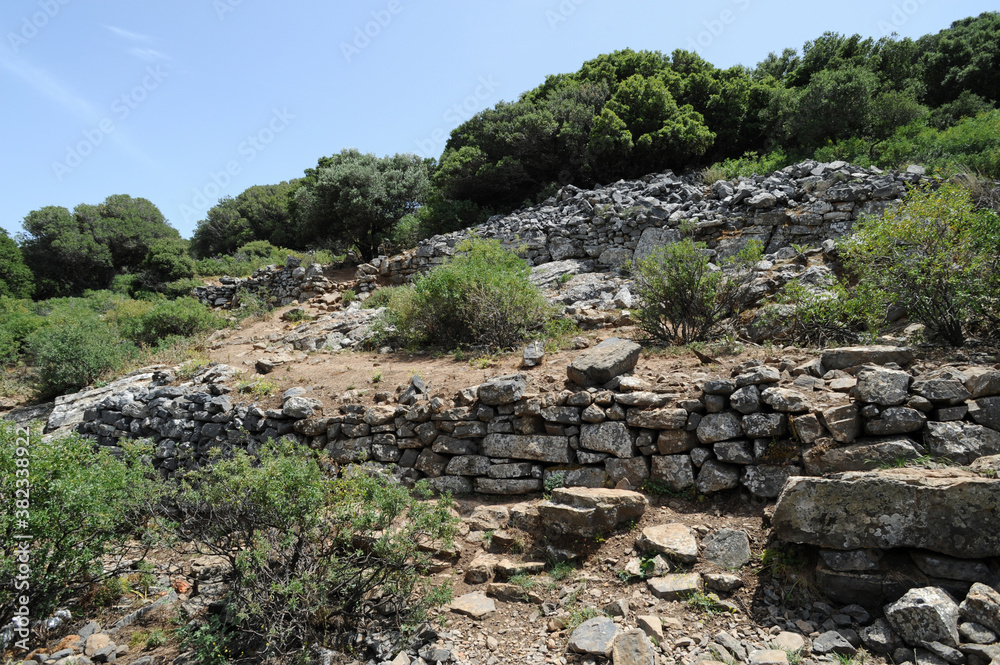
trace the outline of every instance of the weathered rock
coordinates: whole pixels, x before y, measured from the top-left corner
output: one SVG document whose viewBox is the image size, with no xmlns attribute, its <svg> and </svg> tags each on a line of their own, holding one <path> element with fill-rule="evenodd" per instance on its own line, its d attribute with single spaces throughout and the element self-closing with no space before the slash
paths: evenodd
<svg viewBox="0 0 1000 665">
<path fill-rule="evenodd" d="M 980 582 L 975 582 L 959 608 L 961 617 L 965 620 L 977 623 L 996 633 L 1000 633 L 1000 592 Z"/>
<path fill-rule="evenodd" d="M 827 631 L 815 638 L 812 643 L 811 650 L 814 655 L 829 655 L 853 656 L 857 653 L 857 649 L 840 633 L 836 631 Z"/>
<path fill-rule="evenodd" d="M 525 347 L 523 351 L 523 356 L 522 363 L 523 367 L 535 367 L 543 363 L 545 357 L 544 344 L 539 341 L 535 341 Z"/>
<path fill-rule="evenodd" d="M 726 573 L 703 573 L 703 579 L 704 583 L 707 588 L 713 591 L 726 594 L 730 593 L 742 587 L 743 583 L 742 579 L 737 575 Z"/>
<path fill-rule="evenodd" d="M 896 464 L 900 460 L 910 460 L 919 458 L 927 453 L 923 447 L 906 438 L 902 438 L 872 443 L 859 443 L 839 448 L 813 449 L 803 452 L 803 461 L 807 472 L 811 475 L 820 475 L 850 471 L 860 471 L 876 469 L 882 466 Z"/>
<path fill-rule="evenodd" d="M 971 394 L 962 382 L 954 379 L 935 378 L 937 379 L 918 380 L 914 382 L 911 388 L 913 393 L 925 398 L 937 405 L 954 405 L 959 404 L 970 398 Z"/>
<path fill-rule="evenodd" d="M 924 439 L 932 455 L 952 460 L 960 464 L 969 464 L 981 457 L 1000 454 L 1000 432 L 975 424 L 964 422 L 928 422 Z"/>
<path fill-rule="evenodd" d="M 288 418 L 301 419 L 308 418 L 314 415 L 314 412 L 322 408 L 322 404 L 317 400 L 296 396 L 294 396 L 284 401 L 282 409 L 282 413 Z"/>
<path fill-rule="evenodd" d="M 737 569 L 749 562 L 751 555 L 749 539 L 745 531 L 726 528 L 715 531 L 703 539 L 703 557 L 708 561 L 722 568 L 729 569 Z"/>
<path fill-rule="evenodd" d="M 950 646 L 957 645 L 959 640 L 958 629 L 959 606 L 944 590 L 936 587 L 913 588 L 897 601 L 885 607 L 885 617 L 902 640 L 911 646 L 921 646 L 926 642 L 937 641 Z"/>
<path fill-rule="evenodd" d="M 755 650 L 750 653 L 747 661 L 749 665 L 788 665 L 788 656 L 783 650 Z"/>
<path fill-rule="evenodd" d="M 514 403 L 522 397 L 527 389 L 527 378 L 523 373 L 493 378 L 478 387 L 478 399 L 484 404 L 493 406 Z"/>
<path fill-rule="evenodd" d="M 870 472 L 849 472 L 833 478 L 791 477 L 778 499 L 773 518 L 774 534 L 783 541 L 811 544 L 833 549 L 916 547 L 963 558 L 978 558 L 1000 555 L 1000 532 L 981 528 L 982 515 L 994 513 L 1000 481 L 980 477 L 968 471 L 953 469 L 926 470 L 905 468 Z"/>
<path fill-rule="evenodd" d="M 657 644 L 663 642 L 663 627 L 662 620 L 657 615 L 640 615 L 636 617 L 636 624 L 650 639 L 655 640 Z"/>
<path fill-rule="evenodd" d="M 639 519 L 647 508 L 647 501 L 643 495 L 633 491 L 596 488 L 557 488 L 553 490 L 551 500 L 539 504 L 539 513 L 544 523 L 557 531 L 585 536 L 611 532 L 620 524 Z"/>
<path fill-rule="evenodd" d="M 638 629 L 633 629 L 618 635 L 614 643 L 612 654 L 612 662 L 616 665 L 656 665 L 657 661 L 650 642 L 645 632 Z"/>
<path fill-rule="evenodd" d="M 710 414 L 703 417 L 698 425 L 696 432 L 699 441 L 704 444 L 709 444 L 721 441 L 740 438 L 743 434 L 740 417 L 729 411 L 720 413 Z"/>
<path fill-rule="evenodd" d="M 758 412 L 761 407 L 761 400 L 760 391 L 756 385 L 749 385 L 733 392 L 730 396 L 730 404 L 733 409 L 742 414 L 749 414 Z"/>
<path fill-rule="evenodd" d="M 459 597 L 453 600 L 450 606 L 451 611 L 460 614 L 469 616 L 475 619 L 481 619 L 491 614 L 497 610 L 493 600 L 483 593 L 479 592 L 473 592 Z"/>
<path fill-rule="evenodd" d="M 587 450 L 610 453 L 619 458 L 631 458 L 636 452 L 635 444 L 627 426 L 621 422 L 604 422 L 597 424 L 583 424 L 580 429 L 580 446 Z"/>
<path fill-rule="evenodd" d="M 741 483 L 755 496 L 765 498 L 774 498 L 778 497 L 788 478 L 801 473 L 800 467 L 792 465 L 778 466 L 751 465 L 743 468 Z"/>
<path fill-rule="evenodd" d="M 659 433 L 657 440 L 657 447 L 661 455 L 672 455 L 688 451 L 696 447 L 699 442 L 695 432 L 684 430 L 664 430 Z"/>
<path fill-rule="evenodd" d="M 496 566 L 499 560 L 497 556 L 490 554 L 480 554 L 466 566 L 464 581 L 468 584 L 481 584 L 489 582 L 493 580 L 495 574 Z"/>
<path fill-rule="evenodd" d="M 745 435 L 752 438 L 765 438 L 780 437 L 787 433 L 787 416 L 781 413 L 754 413 L 749 415 L 744 416 L 742 420 L 742 428 Z"/>
<path fill-rule="evenodd" d="M 764 390 L 761 394 L 762 401 L 777 411 L 785 413 L 802 413 L 808 411 L 809 407 L 804 395 L 797 390 L 786 388 L 771 387 Z"/>
<path fill-rule="evenodd" d="M 508 496 L 526 494 L 542 491 L 543 487 L 542 480 L 538 478 L 516 478 L 508 479 L 481 477 L 475 477 L 473 481 L 473 488 L 475 492 L 482 494 Z"/>
<path fill-rule="evenodd" d="M 824 350 L 822 357 L 822 365 L 825 370 L 845 369 L 851 367 L 868 364 L 881 365 L 891 362 L 901 366 L 905 366 L 912 362 L 915 357 L 913 350 L 907 347 L 877 346 L 869 346 L 865 347 L 847 347 Z"/>
<path fill-rule="evenodd" d="M 913 561 L 922 572 L 930 577 L 971 582 L 995 583 L 996 577 L 985 563 L 981 561 L 949 557 L 934 553 L 914 550 L 910 552 L 910 556 Z"/>
<path fill-rule="evenodd" d="M 875 404 L 881 406 L 896 406 L 904 403 L 909 395 L 909 386 L 912 378 L 908 373 L 883 367 L 867 367 L 857 373 L 858 382 L 855 391 L 858 401 L 864 403 Z"/>
<path fill-rule="evenodd" d="M 698 547 L 696 538 L 690 528 L 682 524 L 675 523 L 644 528 L 637 542 L 637 546 L 646 551 L 664 554 L 668 557 L 683 563 L 695 563 L 698 558 Z"/>
<path fill-rule="evenodd" d="M 689 455 L 651 456 L 651 479 L 665 484 L 673 491 L 682 491 L 694 485 L 694 475 L 693 466 Z"/>
<path fill-rule="evenodd" d="M 870 625 L 862 628 L 859 632 L 860 637 L 865 648 L 872 652 L 877 654 L 888 655 L 901 646 L 900 640 L 893 631 L 891 626 L 887 620 L 883 618 L 879 618 Z"/>
<path fill-rule="evenodd" d="M 481 453 L 489 457 L 523 459 L 559 464 L 566 464 L 570 462 L 570 451 L 568 438 L 564 436 L 522 435 L 493 433 L 486 436 L 483 440 L 481 446 Z"/>
<path fill-rule="evenodd" d="M 686 426 L 688 419 L 688 414 L 686 410 L 681 408 L 666 408 L 662 409 L 650 409 L 640 410 L 630 409 L 627 415 L 627 422 L 629 426 L 657 430 L 681 430 Z"/>
<path fill-rule="evenodd" d="M 962 641 L 977 644 L 987 645 L 995 643 L 998 639 L 998 635 L 984 626 L 975 622 L 967 621 L 959 624 L 959 634 Z M 960 607 L 960 617 L 961 615 L 961 605 Z"/>
<path fill-rule="evenodd" d="M 736 488 L 739 484 L 739 467 L 712 460 L 706 460 L 702 466 L 695 481 L 696 490 L 705 494 Z"/>
<path fill-rule="evenodd" d="M 613 620 L 607 617 L 595 617 L 584 622 L 577 627 L 570 636 L 567 648 L 576 653 L 582 653 L 607 657 L 611 656 L 615 642 L 621 630 Z"/>
<path fill-rule="evenodd" d="M 627 481 L 629 485 L 620 487 L 626 489 L 641 487 L 649 477 L 649 465 L 646 456 L 638 456 L 626 459 L 612 458 L 605 460 L 605 468 L 609 483 L 618 488 L 621 481 Z"/>
<path fill-rule="evenodd" d="M 825 409 L 821 414 L 822 421 L 834 440 L 841 443 L 850 443 L 854 441 L 860 432 L 861 424 L 858 407 L 853 404 Z"/>
<path fill-rule="evenodd" d="M 825 564 L 833 571 L 870 571 L 879 569 L 883 553 L 879 550 L 863 549 L 842 551 L 825 549 L 820 551 L 820 556 Z"/>
<path fill-rule="evenodd" d="M 693 594 L 702 591 L 704 586 L 701 576 L 697 573 L 682 573 L 647 579 L 647 585 L 651 593 L 656 597 L 667 601 L 684 599 Z"/>
<path fill-rule="evenodd" d="M 641 350 L 641 346 L 633 342 L 615 338 L 611 338 L 577 356 L 570 364 L 567 369 L 569 379 L 580 386 L 587 386 L 606 383 L 615 377 L 630 371 L 636 366 Z"/>
<path fill-rule="evenodd" d="M 773 647 L 789 653 L 795 654 L 800 652 L 806 647 L 807 642 L 800 634 L 787 631 L 781 631 L 772 639 L 770 643 Z"/>
<path fill-rule="evenodd" d="M 762 366 L 754 367 L 739 375 L 734 379 L 736 388 L 741 388 L 745 386 L 767 384 L 780 382 L 780 372 L 777 368 L 764 365 Z"/>
<path fill-rule="evenodd" d="M 1000 372 L 992 368 L 971 368 L 965 372 L 966 376 L 965 386 L 974 400 L 983 397 L 1000 395 Z"/>
<path fill-rule="evenodd" d="M 885 408 L 878 419 L 868 420 L 865 424 L 865 429 L 868 434 L 876 436 L 894 435 L 917 432 L 922 429 L 927 420 L 926 416 L 918 410 L 902 406 Z"/>
<path fill-rule="evenodd" d="M 713 444 L 713 451 L 718 461 L 721 462 L 737 464 L 751 464 L 754 460 L 753 450 L 751 442 L 747 441 L 724 441 Z"/>
</svg>

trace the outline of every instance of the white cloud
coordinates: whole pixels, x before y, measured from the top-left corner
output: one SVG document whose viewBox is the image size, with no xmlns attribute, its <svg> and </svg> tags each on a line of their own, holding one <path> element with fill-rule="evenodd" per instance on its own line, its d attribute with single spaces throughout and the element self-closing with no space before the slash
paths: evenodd
<svg viewBox="0 0 1000 665">
<path fill-rule="evenodd" d="M 135 47 L 129 49 L 129 53 L 147 62 L 164 61 L 168 61 L 172 59 L 169 56 L 162 52 L 151 48 L 141 48 Z"/>
</svg>

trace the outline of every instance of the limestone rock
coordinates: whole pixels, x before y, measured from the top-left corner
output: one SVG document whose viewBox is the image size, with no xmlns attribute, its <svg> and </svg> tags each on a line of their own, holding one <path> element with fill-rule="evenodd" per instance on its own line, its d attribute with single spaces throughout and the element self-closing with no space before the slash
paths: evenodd
<svg viewBox="0 0 1000 665">
<path fill-rule="evenodd" d="M 838 448 L 812 449 L 803 453 L 803 461 L 806 471 L 811 475 L 820 475 L 850 471 L 860 471 L 876 469 L 881 466 L 894 464 L 899 460 L 908 460 L 917 459 L 927 453 L 923 447 L 906 438 L 899 438 L 873 443 L 859 443 Z"/>
<path fill-rule="evenodd" d="M 681 574 L 672 574 L 647 580 L 647 585 L 650 591 L 655 597 L 665 600 L 682 600 L 695 593 L 703 591 L 704 585 L 700 573 L 683 573 Z"/>
<path fill-rule="evenodd" d="M 959 606 L 944 590 L 936 587 L 913 588 L 897 601 L 885 606 L 885 617 L 902 640 L 911 646 L 921 646 L 927 642 L 938 641 L 946 645 L 953 646 L 958 644 L 959 637 L 958 630 Z"/>
<path fill-rule="evenodd" d="M 689 455 L 651 456 L 651 479 L 666 484 L 672 491 L 682 491 L 694 485 L 694 477 L 693 466 Z"/>
<path fill-rule="evenodd" d="M 580 430 L 580 447 L 593 451 L 609 453 L 619 458 L 630 458 L 636 453 L 635 444 L 625 423 L 619 422 L 604 422 L 597 424 L 582 424 Z"/>
<path fill-rule="evenodd" d="M 858 381 L 855 391 L 858 401 L 864 403 L 875 404 L 881 406 L 894 406 L 902 404 L 906 401 L 909 395 L 909 386 L 912 378 L 908 373 L 883 367 L 867 367 L 857 374 Z"/>
<path fill-rule="evenodd" d="M 615 377 L 630 371 L 634 368 L 638 360 L 641 349 L 640 345 L 633 342 L 615 338 L 611 338 L 577 356 L 570 364 L 567 369 L 569 379 L 580 386 L 587 386 L 606 383 Z"/>
<path fill-rule="evenodd" d="M 710 414 L 701 419 L 696 431 L 699 441 L 704 444 L 709 444 L 721 441 L 740 438 L 743 434 L 741 420 L 734 412 L 726 412 Z"/>
<path fill-rule="evenodd" d="M 696 490 L 705 494 L 717 492 L 738 487 L 739 483 L 739 467 L 714 460 L 706 460 L 702 466 L 695 481 Z"/>
<path fill-rule="evenodd" d="M 453 600 L 450 606 L 451 611 L 460 614 L 469 616 L 475 619 L 481 619 L 491 614 L 497 610 L 493 600 L 481 592 L 474 592 L 459 597 Z"/>
<path fill-rule="evenodd" d="M 882 365 L 891 362 L 901 366 L 905 366 L 912 362 L 915 357 L 914 351 L 907 347 L 879 346 L 868 346 L 864 347 L 847 347 L 824 350 L 822 357 L 822 365 L 825 370 L 845 369 L 851 367 L 868 364 Z"/>
<path fill-rule="evenodd" d="M 647 501 L 643 495 L 634 491 L 599 488 L 557 488 L 553 490 L 551 500 L 539 504 L 539 512 L 543 523 L 560 532 L 586 536 L 591 536 L 599 532 L 607 533 L 612 531 L 620 524 L 639 519 L 647 508 Z"/>
<path fill-rule="evenodd" d="M 708 561 L 723 569 L 737 569 L 749 562 L 751 555 L 749 539 L 745 531 L 726 528 L 715 531 L 703 539 L 703 557 Z"/>
<path fill-rule="evenodd" d="M 971 463 L 981 457 L 1000 454 L 1000 432 L 976 424 L 964 422 L 927 422 L 925 441 L 931 453 L 936 456 L 946 458 L 963 465 Z"/>
<path fill-rule="evenodd" d="M 614 643 L 612 655 L 612 662 L 616 665 L 656 665 L 657 661 L 650 642 L 645 632 L 638 629 L 633 629 L 618 635 Z"/>
<path fill-rule="evenodd" d="M 964 620 L 974 622 L 984 626 L 995 633 L 1000 633 L 1000 592 L 980 582 L 975 582 L 960 607 L 960 614 Z"/>
<path fill-rule="evenodd" d="M 996 511 L 996 497 L 1000 489 L 1000 480 L 983 478 L 964 470 L 948 468 L 934 470 L 904 468 L 869 472 L 848 472 L 833 478 L 791 477 L 778 499 L 772 520 L 774 535 L 784 541 L 810 544 L 833 549 L 913 547 L 965 558 L 979 558 L 1000 555 L 1000 531 L 982 528 L 982 516 Z"/>
<path fill-rule="evenodd" d="M 683 563 L 695 563 L 698 558 L 698 547 L 696 538 L 690 528 L 682 524 L 674 523 L 644 528 L 637 542 L 638 546 L 645 551 L 660 553 Z"/>
<path fill-rule="evenodd" d="M 478 399 L 484 404 L 493 406 L 513 403 L 522 397 L 527 389 L 527 378 L 523 373 L 493 378 L 478 387 Z"/>
<path fill-rule="evenodd" d="M 566 464 L 570 462 L 569 440 L 564 436 L 524 435 L 492 433 L 486 436 L 483 440 L 481 446 L 481 454 L 496 458 L 509 458 L 531 460 L 559 464 Z"/>
<path fill-rule="evenodd" d="M 595 617 L 584 622 L 577 627 L 570 636 L 568 644 L 569 649 L 573 652 L 601 656 L 606 658 L 611 656 L 615 642 L 621 630 L 613 620 L 607 617 Z"/>
</svg>

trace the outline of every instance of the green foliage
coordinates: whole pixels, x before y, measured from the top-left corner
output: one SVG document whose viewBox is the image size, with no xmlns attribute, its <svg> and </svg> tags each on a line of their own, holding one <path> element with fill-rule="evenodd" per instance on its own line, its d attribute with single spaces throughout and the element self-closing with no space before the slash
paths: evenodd
<svg viewBox="0 0 1000 665">
<path fill-rule="evenodd" d="M 268 265 L 283 266 L 288 256 L 294 256 L 302 260 L 303 264 L 317 263 L 324 264 L 334 263 L 335 257 L 331 252 L 324 250 L 312 252 L 303 252 L 276 246 L 265 240 L 257 240 L 242 245 L 232 254 L 200 259 L 195 263 L 197 275 L 212 276 L 227 275 L 237 277 L 247 277 L 255 271 Z"/>
<path fill-rule="evenodd" d="M 8 365 L 16 362 L 23 352 L 26 338 L 44 325 L 44 318 L 36 313 L 34 303 L 27 300 L 18 300 L 0 296 L 0 365 Z"/>
<path fill-rule="evenodd" d="M 528 279 L 529 268 L 525 262 L 497 241 L 474 238 L 459 244 L 454 257 L 415 280 L 411 288 L 401 288 L 393 291 L 380 335 L 384 339 L 395 339 L 408 346 L 451 348 L 463 345 L 479 345 L 498 350 L 512 347 L 524 341 L 530 333 L 540 329 L 550 315 L 549 307 L 540 292 Z"/>
<path fill-rule="evenodd" d="M 122 338 L 115 329 L 94 317 L 82 317 L 78 319 L 56 323 L 39 329 L 26 338 L 27 348 L 34 365 L 37 377 L 37 389 L 41 398 L 49 398 L 85 387 L 105 374 L 119 369 L 137 355 L 137 349 L 132 343 Z"/>
<path fill-rule="evenodd" d="M 240 395 L 249 395 L 257 400 L 276 394 L 278 389 L 278 385 L 274 380 L 258 377 L 250 381 L 240 381 L 237 385 L 237 390 Z"/>
<path fill-rule="evenodd" d="M 357 248 L 363 257 L 372 257 L 379 253 L 380 245 L 390 242 L 398 221 L 418 210 L 430 193 L 429 164 L 414 155 L 397 155 L 381 158 L 351 149 L 320 159 L 316 169 L 309 169 L 301 187 L 295 194 L 295 203 L 303 237 L 341 249 Z"/>
<path fill-rule="evenodd" d="M 344 307 L 349 306 L 357 297 L 357 293 L 352 289 L 347 289 L 341 293 L 341 302 Z M 384 296 L 379 296 L 380 299 L 384 299 L 387 303 L 389 299 Z"/>
<path fill-rule="evenodd" d="M 442 593 L 424 593 L 420 574 L 431 558 L 419 545 L 432 541 L 448 543 L 456 530 L 448 498 L 430 502 L 428 488 L 420 483 L 415 492 L 361 469 L 348 469 L 340 479 L 328 479 L 309 451 L 281 443 L 267 446 L 254 458 L 241 451 L 185 476 L 169 493 L 164 526 L 199 543 L 202 547 L 226 559 L 232 581 L 224 600 L 229 625 L 209 627 L 220 653 L 229 648 L 233 660 L 250 653 L 267 660 L 289 656 L 310 644 L 330 644 L 373 621 L 389 621 L 395 626 L 414 626 L 423 620 L 429 603 L 442 597 Z"/>
<path fill-rule="evenodd" d="M 273 303 L 260 294 L 244 289 L 239 289 L 236 293 L 233 303 L 235 314 L 238 320 L 263 321 L 270 319 L 274 308 Z"/>
<path fill-rule="evenodd" d="M 40 431 L 32 431 L 28 437 L 19 434 L 12 423 L 0 420 L 0 494 L 12 503 L 0 513 L 0 572 L 5 580 L 14 581 L 18 577 L 17 535 L 31 535 L 27 587 L 9 583 L 0 587 L 0 618 L 8 623 L 20 595 L 28 595 L 31 617 L 48 616 L 54 609 L 90 590 L 98 591 L 106 580 L 115 580 L 124 572 L 120 566 L 101 567 L 107 555 L 118 561 L 125 555 L 138 553 L 133 548 L 146 533 L 142 509 L 144 500 L 156 495 L 158 483 L 147 479 L 141 457 L 150 453 L 149 448 L 124 442 L 125 455 L 119 458 L 100 450 L 95 452 L 92 440 L 74 435 L 43 442 Z M 15 512 L 17 498 L 26 502 L 27 526 L 17 524 L 24 516 Z M 19 455 L 19 449 L 26 449 L 27 455 Z"/>
<path fill-rule="evenodd" d="M 790 281 L 759 312 L 759 324 L 765 327 L 773 327 L 780 330 L 780 339 L 804 345 L 823 347 L 832 344 L 858 343 L 863 336 L 863 331 L 876 329 L 880 322 L 878 318 L 879 312 L 872 309 L 870 299 L 857 296 L 865 290 L 865 284 L 849 289 L 839 282 L 826 290 L 819 291 L 808 288 L 796 281 Z"/>
<path fill-rule="evenodd" d="M 576 569 L 570 562 L 554 562 L 549 566 L 548 574 L 551 579 L 555 581 L 560 581 L 568 578 L 575 574 Z"/>
<path fill-rule="evenodd" d="M 955 125 L 942 130 L 915 124 L 905 127 L 880 146 L 881 152 L 878 161 L 882 166 L 893 167 L 915 162 L 947 170 L 963 167 L 980 173 L 991 178 L 1000 178 L 1000 110 L 993 110 L 971 118 L 964 118 Z"/>
<path fill-rule="evenodd" d="M 235 197 L 224 197 L 207 212 L 205 219 L 199 221 L 192 237 L 192 252 L 200 258 L 232 254 L 241 246 L 252 241 L 265 241 L 280 246 L 303 248 L 299 241 L 298 228 L 293 220 L 291 201 L 300 181 L 293 181 L 274 185 L 252 186 Z"/>
<path fill-rule="evenodd" d="M 153 345 L 172 336 L 190 337 L 220 328 L 225 324 L 224 319 L 194 298 L 184 297 L 173 300 L 159 300 L 155 302 L 146 302 L 132 301 L 133 308 L 122 307 L 115 311 L 111 320 L 116 325 L 124 338 L 137 344 Z"/>
<path fill-rule="evenodd" d="M 51 206 L 30 212 L 22 222 L 26 234 L 20 239 L 25 261 L 35 275 L 38 296 L 42 297 L 78 295 L 87 289 L 108 289 L 117 273 L 140 273 L 144 259 L 155 242 L 162 239 L 179 239 L 179 233 L 168 225 L 161 212 L 149 200 L 114 194 L 98 205 L 79 204 L 71 214 L 66 208 Z"/>
<path fill-rule="evenodd" d="M 556 471 L 547 475 L 544 482 L 544 495 L 551 495 L 552 490 L 565 486 L 565 471 Z"/>
<path fill-rule="evenodd" d="M 34 290 L 34 276 L 26 264 L 21 250 L 4 229 L 0 229 L 0 297 L 29 298 Z"/>
<path fill-rule="evenodd" d="M 702 612 L 711 615 L 727 611 L 725 607 L 719 603 L 719 598 L 715 593 L 694 592 L 687 597 L 687 602 L 689 606 Z"/>
<path fill-rule="evenodd" d="M 714 179 L 734 180 L 740 177 L 749 177 L 753 175 L 765 175 L 781 169 L 792 162 L 781 149 L 777 149 L 763 156 L 754 151 L 746 152 L 741 158 L 729 158 L 712 166 L 713 172 L 720 176 Z"/>
<path fill-rule="evenodd" d="M 841 245 L 845 264 L 865 288 L 863 293 L 869 308 L 884 310 L 895 302 L 904 306 L 912 319 L 924 323 L 933 334 L 949 344 L 962 346 L 970 326 L 996 320 L 1000 311 L 996 296 L 998 262 L 1000 254 L 1000 217 L 993 211 L 976 209 L 967 191 L 955 185 L 946 184 L 935 190 L 925 189 L 911 191 L 903 205 L 889 209 L 879 216 L 870 216 L 860 219 L 853 234 Z"/>
<path fill-rule="evenodd" d="M 709 339 L 715 334 L 718 323 L 726 318 L 738 315 L 754 298 L 750 288 L 754 276 L 753 267 L 761 256 L 762 247 L 759 241 L 753 241 L 733 258 L 722 263 L 722 270 L 713 268 L 702 244 L 686 238 L 678 242 L 668 244 L 638 262 L 633 268 L 637 294 L 642 302 L 636 313 L 638 327 L 651 338 L 659 342 L 669 344 Z"/>
</svg>

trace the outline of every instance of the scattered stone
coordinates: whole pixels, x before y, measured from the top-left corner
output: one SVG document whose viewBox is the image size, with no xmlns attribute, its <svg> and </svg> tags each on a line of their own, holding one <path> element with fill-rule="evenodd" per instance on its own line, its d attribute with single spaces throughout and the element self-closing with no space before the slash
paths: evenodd
<svg viewBox="0 0 1000 665">
<path fill-rule="evenodd" d="M 788 658 L 786 653 L 781 650 L 758 650 L 750 653 L 748 660 L 748 665 L 788 665 Z"/>
<path fill-rule="evenodd" d="M 609 617 L 595 617 L 584 622 L 577 627 L 569 637 L 568 647 L 572 652 L 601 656 L 606 658 L 611 656 L 615 642 L 622 629 Z"/>
<path fill-rule="evenodd" d="M 901 644 L 888 621 L 883 618 L 879 618 L 870 625 L 865 627 L 860 630 L 860 637 L 865 648 L 874 653 L 886 655 L 892 654 Z"/>
<path fill-rule="evenodd" d="M 690 528 L 685 525 L 676 523 L 661 525 L 644 528 L 636 543 L 638 547 L 648 552 L 656 552 L 683 563 L 695 563 L 698 558 L 698 547 L 696 539 Z"/>
<path fill-rule="evenodd" d="M 664 638 L 663 629 L 663 623 L 659 616 L 653 615 L 641 615 L 636 617 L 636 623 L 638 628 L 644 632 L 647 636 L 658 644 L 662 643 Z"/>
<path fill-rule="evenodd" d="M 657 661 L 651 644 L 645 632 L 635 628 L 618 635 L 614 643 L 612 654 L 612 662 L 616 665 L 656 665 Z"/>
<path fill-rule="evenodd" d="M 479 592 L 473 592 L 459 597 L 453 600 L 450 606 L 450 610 L 458 614 L 466 615 L 478 620 L 490 615 L 497 610 L 494 601 L 483 593 Z"/>
<path fill-rule="evenodd" d="M 804 637 L 800 634 L 787 631 L 780 631 L 770 642 L 771 646 L 782 651 L 793 654 L 798 653 L 804 650 L 807 643 Z"/>
<path fill-rule="evenodd" d="M 726 528 L 722 528 L 708 535 L 703 541 L 703 557 L 708 561 L 724 569 L 735 570 L 749 562 L 751 555 L 749 539 L 745 531 Z"/>
<path fill-rule="evenodd" d="M 615 377 L 631 371 L 637 363 L 642 346 L 633 342 L 615 338 L 611 338 L 582 353 L 571 362 L 567 369 L 568 378 L 578 385 L 587 386 L 606 383 Z"/>
<path fill-rule="evenodd" d="M 711 590 L 721 593 L 728 594 L 742 587 L 743 583 L 742 579 L 737 575 L 726 573 L 704 573 L 702 576 L 706 587 Z"/>
<path fill-rule="evenodd" d="M 692 594 L 703 591 L 703 581 L 700 574 L 696 573 L 682 573 L 647 579 L 647 584 L 650 591 L 655 597 L 665 600 L 683 600 Z"/>
<path fill-rule="evenodd" d="M 857 653 L 857 649 L 839 632 L 831 630 L 823 633 L 815 638 L 812 643 L 811 650 L 813 654 L 821 656 L 828 655 L 853 656 Z"/>
<path fill-rule="evenodd" d="M 897 601 L 885 607 L 885 616 L 892 627 L 904 642 L 911 646 L 922 646 L 925 642 L 938 641 L 949 646 L 957 645 L 959 640 L 958 629 L 959 606 L 943 589 L 936 587 L 913 588 Z"/>
</svg>

